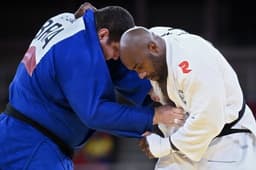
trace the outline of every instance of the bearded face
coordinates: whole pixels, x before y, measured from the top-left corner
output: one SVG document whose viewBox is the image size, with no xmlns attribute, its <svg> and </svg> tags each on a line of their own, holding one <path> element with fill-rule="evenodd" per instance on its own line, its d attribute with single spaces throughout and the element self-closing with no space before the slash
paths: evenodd
<svg viewBox="0 0 256 170">
<path fill-rule="evenodd" d="M 166 78 L 167 76 L 167 68 L 166 64 L 165 57 L 158 55 L 160 56 L 154 56 L 153 54 L 149 54 L 147 58 L 149 59 L 148 63 L 150 63 L 151 67 L 151 68 L 152 69 L 148 70 L 148 73 L 146 77 L 147 78 L 151 80 L 158 81 L 160 81 Z"/>
</svg>

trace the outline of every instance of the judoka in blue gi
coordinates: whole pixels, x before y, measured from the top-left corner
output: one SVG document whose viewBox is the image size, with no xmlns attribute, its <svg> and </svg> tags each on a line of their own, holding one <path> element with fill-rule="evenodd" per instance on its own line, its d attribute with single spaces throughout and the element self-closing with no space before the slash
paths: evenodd
<svg viewBox="0 0 256 170">
<path fill-rule="evenodd" d="M 135 25 L 133 19 L 129 12 L 119 6 L 110 6 L 96 10 L 87 10 L 83 16 L 77 18 L 71 13 L 63 13 L 51 18 L 45 22 L 32 41 L 26 53 L 18 66 L 16 73 L 9 87 L 9 102 L 4 112 L 0 116 L 0 170 L 6 170 L 23 169 L 32 170 L 69 170 L 73 169 L 72 155 L 74 150 L 83 146 L 91 135 L 97 130 L 119 136 L 139 138 L 146 131 L 152 131 L 153 124 L 162 123 L 171 124 L 174 117 L 171 112 L 183 112 L 178 109 L 174 111 L 167 106 L 160 107 L 155 109 L 146 100 L 151 87 L 149 81 L 139 79 L 136 73 L 126 69 L 119 60 L 119 41 L 122 33 Z M 134 102 L 134 106 L 118 104 L 115 98 L 115 89 Z"/>
</svg>

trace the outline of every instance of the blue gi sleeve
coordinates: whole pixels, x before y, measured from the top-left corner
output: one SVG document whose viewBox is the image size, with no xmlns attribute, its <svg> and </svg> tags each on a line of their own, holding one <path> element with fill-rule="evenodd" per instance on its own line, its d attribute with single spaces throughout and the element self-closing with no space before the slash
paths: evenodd
<svg viewBox="0 0 256 170">
<path fill-rule="evenodd" d="M 113 87 L 111 83 L 106 83 L 111 79 L 108 74 L 107 66 L 105 70 L 99 67 L 92 69 L 93 66 L 83 65 L 81 59 L 79 62 L 74 60 L 75 56 L 72 56 L 73 60 L 66 63 L 58 64 L 56 73 L 59 75 L 58 80 L 61 86 L 63 92 L 71 106 L 74 111 L 86 126 L 93 129 L 106 132 L 118 136 L 136 137 L 140 137 L 144 132 L 148 130 L 152 130 L 153 115 L 154 113 L 153 108 L 149 107 L 133 107 L 119 104 L 115 102 L 114 95 Z"/>
<path fill-rule="evenodd" d="M 100 46 L 96 42 L 89 40 L 87 40 L 85 32 L 82 31 L 58 44 L 55 48 L 54 53 L 56 53 L 54 63 L 56 78 L 64 95 L 72 110 L 73 110 L 84 124 L 89 128 L 110 133 L 117 136 L 136 137 L 140 137 L 146 131 L 151 131 L 153 127 L 152 123 L 153 119 L 154 110 L 151 106 L 145 107 L 133 107 L 119 104 L 115 102 L 115 97 L 114 88 L 109 71 Z"/>
</svg>

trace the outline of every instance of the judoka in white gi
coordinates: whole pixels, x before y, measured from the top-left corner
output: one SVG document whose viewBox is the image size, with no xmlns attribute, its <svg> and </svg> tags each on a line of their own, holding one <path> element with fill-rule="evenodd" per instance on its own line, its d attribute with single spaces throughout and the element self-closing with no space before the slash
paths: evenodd
<svg viewBox="0 0 256 170">
<path fill-rule="evenodd" d="M 187 112 L 188 117 L 183 126 L 177 128 L 158 125 L 164 134 L 165 139 L 154 133 L 146 137 L 150 152 L 159 159 L 155 167 L 156 170 L 214 170 L 251 170 L 255 169 L 256 155 L 256 123 L 251 110 L 244 102 L 244 96 L 236 73 L 221 53 L 209 42 L 200 36 L 188 33 L 182 30 L 168 27 L 155 27 L 148 29 L 141 27 L 135 27 L 125 32 L 122 37 L 120 43 L 121 60 L 128 69 L 136 71 L 140 77 L 150 79 L 155 90 L 156 95 L 158 95 L 161 103 L 165 103 L 163 96 L 167 96 L 177 107 L 181 107 Z M 159 84 L 165 84 L 160 87 Z"/>
</svg>

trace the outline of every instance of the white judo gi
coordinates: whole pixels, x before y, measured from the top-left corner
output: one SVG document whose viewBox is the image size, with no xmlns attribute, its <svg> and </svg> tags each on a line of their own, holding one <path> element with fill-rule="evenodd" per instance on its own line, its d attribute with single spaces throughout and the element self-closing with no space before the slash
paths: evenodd
<svg viewBox="0 0 256 170">
<path fill-rule="evenodd" d="M 235 133 L 220 137 L 216 137 L 222 130 L 225 124 L 230 123 L 238 118 L 238 113 L 241 109 L 243 104 L 243 96 L 237 75 L 230 65 L 219 51 L 210 43 L 199 36 L 187 33 L 182 30 L 165 27 L 154 27 L 150 30 L 163 37 L 166 44 L 166 60 L 168 69 L 167 88 L 168 97 L 179 107 L 182 107 L 189 115 L 184 125 L 174 131 L 170 128 L 160 125 L 159 126 L 166 136 L 170 136 L 172 143 L 180 150 L 177 152 L 172 152 L 168 155 L 160 158 L 157 162 L 155 168 L 157 170 L 255 170 L 256 162 L 256 123 L 251 110 L 247 105 L 243 116 L 240 120 L 233 128 L 242 129 L 248 129 L 253 133 Z M 161 97 L 161 91 L 156 82 L 151 81 L 155 92 Z M 161 99 L 163 105 L 166 102 Z"/>
</svg>

